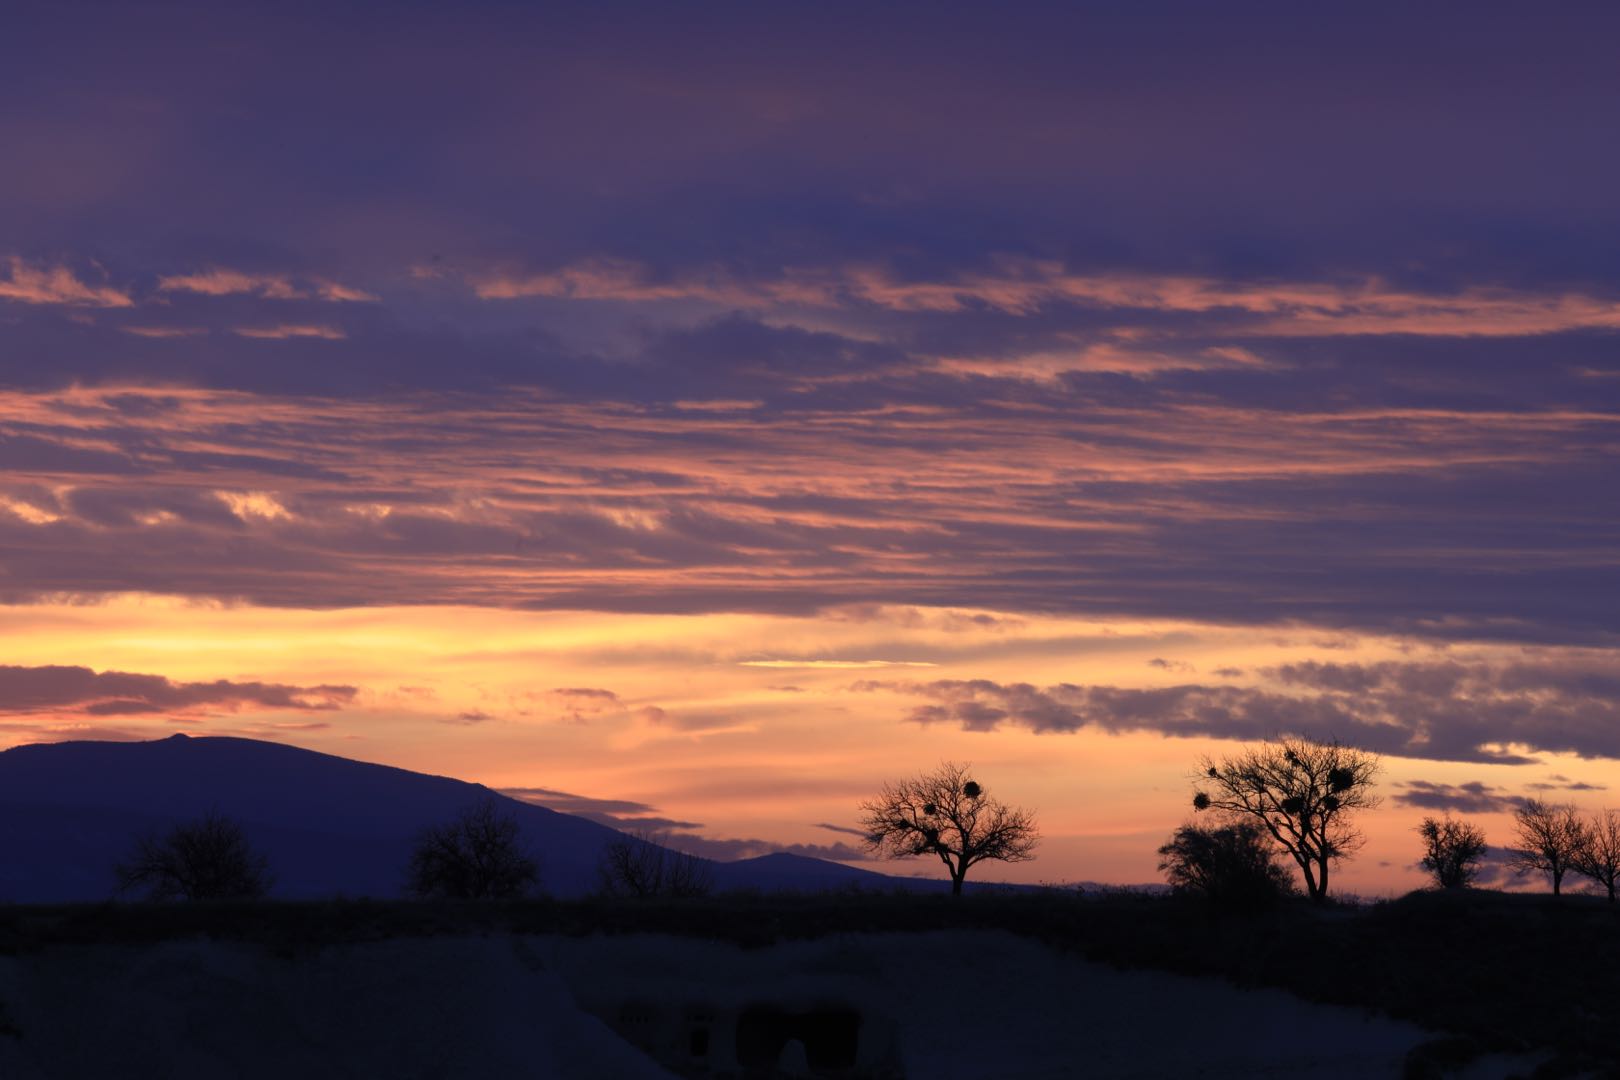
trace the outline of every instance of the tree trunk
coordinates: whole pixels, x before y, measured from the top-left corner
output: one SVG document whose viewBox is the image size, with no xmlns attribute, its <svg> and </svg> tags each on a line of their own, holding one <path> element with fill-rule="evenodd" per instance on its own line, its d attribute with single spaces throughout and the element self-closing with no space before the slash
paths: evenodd
<svg viewBox="0 0 1620 1080">
<path fill-rule="evenodd" d="M 1552 887 L 1553 895 L 1557 898 L 1561 893 L 1561 880 L 1564 873 L 1560 870 L 1551 872 Z"/>
<path fill-rule="evenodd" d="M 1327 859 L 1323 858 L 1319 861 L 1318 868 L 1317 891 L 1312 898 L 1315 903 L 1325 903 L 1327 896 L 1329 871 Z"/>
<path fill-rule="evenodd" d="M 961 896 L 963 889 L 963 881 L 966 873 L 960 874 L 952 873 L 952 896 Z"/>
<path fill-rule="evenodd" d="M 1320 891 L 1311 861 L 1307 858 L 1300 858 L 1298 861 L 1302 871 L 1308 897 L 1314 902 L 1319 901 L 1320 897 Z"/>
</svg>

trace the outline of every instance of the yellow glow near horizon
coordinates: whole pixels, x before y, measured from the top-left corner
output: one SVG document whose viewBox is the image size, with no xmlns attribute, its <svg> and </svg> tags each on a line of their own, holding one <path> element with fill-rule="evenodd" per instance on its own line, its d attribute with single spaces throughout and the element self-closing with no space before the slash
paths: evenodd
<svg viewBox="0 0 1620 1080">
<path fill-rule="evenodd" d="M 992 733 L 909 721 L 908 686 L 931 680 L 991 680 L 1047 686 L 1068 683 L 1144 688 L 1251 680 L 1259 669 L 1330 654 L 1368 663 L 1411 655 L 1412 643 L 1389 639 L 1182 623 L 1051 618 L 913 608 L 859 608 L 800 617 L 740 614 L 689 616 L 406 607 L 313 611 L 192 603 L 147 596 L 121 596 L 99 603 L 0 607 L 11 666 L 69 665 L 161 676 L 179 683 L 229 682 L 356 686 L 354 701 L 337 710 L 307 711 L 244 705 L 173 715 L 94 717 L 70 709 L 8 714 L 0 720 L 3 744 L 89 736 L 160 737 L 177 730 L 281 739 L 316 750 L 504 787 L 539 787 L 650 804 L 660 816 L 701 823 L 705 836 L 822 844 L 853 838 L 818 826 L 854 826 L 858 803 L 883 780 L 951 759 L 971 762 L 998 796 L 1036 809 L 1046 841 L 1036 862 L 980 871 L 1010 881 L 1157 881 L 1155 848 L 1190 814 L 1191 774 L 1199 755 L 1230 753 L 1234 742 L 1094 727 L 1044 734 L 1004 724 Z M 1480 779 L 1505 792 L 1558 773 L 1610 788 L 1620 783 L 1617 763 L 1543 754 L 1537 767 L 1385 758 L 1383 808 L 1364 817 L 1368 846 L 1337 878 L 1344 888 L 1370 893 L 1400 891 L 1418 884 L 1413 827 L 1424 813 L 1389 798 L 1412 780 L 1457 784 Z M 1500 814 L 1480 817 L 1494 843 L 1507 839 L 1507 819 Z M 889 867 L 896 872 L 934 873 L 920 862 Z"/>
</svg>

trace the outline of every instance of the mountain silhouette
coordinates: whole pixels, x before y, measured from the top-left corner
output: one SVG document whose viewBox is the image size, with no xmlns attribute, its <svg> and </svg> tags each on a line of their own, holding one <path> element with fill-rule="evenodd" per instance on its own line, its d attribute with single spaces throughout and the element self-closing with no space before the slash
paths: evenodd
<svg viewBox="0 0 1620 1080">
<path fill-rule="evenodd" d="M 499 795 L 480 785 L 247 738 L 175 736 L 150 742 L 69 742 L 27 745 L 0 752 L 0 901 L 45 902 L 105 899 L 115 892 L 113 865 L 128 853 L 135 837 L 214 810 L 240 822 L 252 845 L 268 857 L 275 882 L 271 895 L 284 898 L 353 897 L 398 897 L 412 841 L 423 827 L 444 822 L 478 799 L 493 798 L 519 822 L 526 843 L 540 861 L 542 891 L 564 898 L 592 892 L 603 845 L 623 835 L 608 826 Z M 778 854 L 714 866 L 718 889 L 813 890 L 861 885 L 881 889 L 905 880 L 802 856 Z"/>
<path fill-rule="evenodd" d="M 738 861 L 715 864 L 715 885 L 721 890 L 754 888 L 764 891 L 817 891 L 842 888 L 886 889 L 897 886 L 912 887 L 913 881 L 815 858 L 784 852 L 777 852 Z"/>
</svg>

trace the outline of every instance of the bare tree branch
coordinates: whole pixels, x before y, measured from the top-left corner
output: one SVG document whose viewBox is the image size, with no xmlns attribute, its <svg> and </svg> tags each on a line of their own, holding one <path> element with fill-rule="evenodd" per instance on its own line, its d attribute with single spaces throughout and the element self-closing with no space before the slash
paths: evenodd
<svg viewBox="0 0 1620 1080">
<path fill-rule="evenodd" d="M 946 762 L 933 772 L 883 786 L 878 797 L 863 803 L 861 824 L 868 849 L 897 859 L 933 855 L 940 859 L 950 875 L 953 894 L 959 895 L 969 867 L 986 860 L 1017 862 L 1031 860 L 1039 837 L 1031 811 L 1010 807 L 985 794 L 983 788 L 969 776 L 968 766 Z"/>
<path fill-rule="evenodd" d="M 1192 800 L 1196 811 L 1214 810 L 1235 818 L 1256 821 L 1299 866 L 1310 898 L 1319 903 L 1327 897 L 1329 867 L 1357 851 L 1365 839 L 1349 820 L 1354 811 L 1376 807 L 1379 801 L 1372 788 L 1380 765 L 1376 755 L 1335 742 L 1320 742 L 1306 738 L 1282 737 L 1218 762 L 1206 757 L 1201 762 L 1200 788 Z"/>
<path fill-rule="evenodd" d="M 1425 853 L 1419 864 L 1422 869 L 1434 876 L 1437 885 L 1446 889 L 1465 888 L 1471 884 L 1479 872 L 1479 865 L 1487 850 L 1483 831 L 1468 822 L 1454 819 L 1448 813 L 1443 818 L 1425 817 L 1417 829 L 1425 844 Z"/>
<path fill-rule="evenodd" d="M 1610 902 L 1616 902 L 1617 884 L 1620 880 L 1620 812 L 1610 809 L 1604 809 L 1596 813 L 1584 826 L 1582 844 L 1574 853 L 1570 863 L 1570 869 L 1604 887 Z"/>
<path fill-rule="evenodd" d="M 407 891 L 420 898 L 481 899 L 517 898 L 529 892 L 538 881 L 538 864 L 523 848 L 520 828 L 514 816 L 504 813 L 493 798 L 488 797 L 466 808 L 452 821 L 425 829 L 418 836 L 407 871 Z"/>
<path fill-rule="evenodd" d="M 1585 844 L 1585 828 L 1575 807 L 1569 804 L 1551 804 L 1532 798 L 1515 811 L 1517 846 L 1509 850 L 1511 868 L 1520 875 L 1536 872 L 1546 873 L 1555 896 L 1561 895 L 1562 880 Z"/>
<path fill-rule="evenodd" d="M 642 898 L 707 896 L 713 889 L 713 867 L 709 860 L 669 847 L 669 835 L 639 831 L 628 835 L 622 835 L 605 846 L 598 868 L 602 891 L 609 895 Z"/>
<path fill-rule="evenodd" d="M 272 882 L 265 857 L 251 849 L 239 824 L 213 810 L 198 820 L 177 825 L 162 839 L 152 835 L 139 837 L 129 858 L 115 866 L 120 892 L 144 889 L 151 900 L 207 900 L 259 898 L 267 893 Z"/>
</svg>

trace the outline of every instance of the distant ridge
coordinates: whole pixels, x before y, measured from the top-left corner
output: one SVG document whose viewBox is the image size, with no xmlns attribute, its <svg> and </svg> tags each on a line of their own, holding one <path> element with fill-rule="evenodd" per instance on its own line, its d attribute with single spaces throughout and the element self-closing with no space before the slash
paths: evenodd
<svg viewBox="0 0 1620 1080">
<path fill-rule="evenodd" d="M 494 798 L 517 819 L 540 863 L 543 891 L 559 897 L 577 897 L 595 890 L 601 849 L 622 833 L 592 821 L 503 796 L 480 785 L 249 738 L 176 736 L 148 742 L 68 742 L 24 745 L 0 753 L 0 901 L 29 902 L 106 900 L 114 892 L 113 864 L 127 853 L 135 835 L 216 809 L 242 822 L 251 842 L 268 856 L 276 881 L 272 895 L 285 898 L 398 897 L 412 840 L 423 826 L 444 821 L 479 798 Z M 715 865 L 716 888 L 815 891 L 844 888 L 931 890 L 942 882 L 890 876 L 813 858 L 783 853 Z"/>
<path fill-rule="evenodd" d="M 897 879 L 888 875 L 815 858 L 783 852 L 768 854 L 735 862 L 715 864 L 716 887 L 722 889 L 758 888 L 765 891 L 798 890 L 806 891 L 845 888 L 883 889 L 897 885 Z"/>
<path fill-rule="evenodd" d="M 274 895 L 298 899 L 336 895 L 397 897 L 412 839 L 422 827 L 445 820 L 479 798 L 494 797 L 520 821 L 526 840 L 541 858 L 544 887 L 556 895 L 578 895 L 593 887 L 599 852 L 617 834 L 606 826 L 500 796 L 479 785 L 252 739 L 179 736 L 148 742 L 70 742 L 21 746 L 0 754 L 0 898 L 18 901 L 104 899 L 113 891 L 112 864 L 127 852 L 133 834 L 216 809 L 242 822 L 253 843 L 268 855 L 276 881 Z"/>
</svg>

